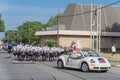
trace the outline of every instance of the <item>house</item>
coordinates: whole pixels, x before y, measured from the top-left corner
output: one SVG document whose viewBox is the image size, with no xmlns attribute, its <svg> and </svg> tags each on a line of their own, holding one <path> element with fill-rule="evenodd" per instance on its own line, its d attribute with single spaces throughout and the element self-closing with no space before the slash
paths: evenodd
<svg viewBox="0 0 120 80">
<path fill-rule="evenodd" d="M 69 4 L 63 14 L 61 18 L 60 19 L 60 23 L 59 27 L 63 26 L 64 24 L 64 28 L 57 30 L 59 29 L 53 30 L 52 29 L 45 31 L 37 31 L 35 34 L 35 35 L 40 37 L 40 43 L 43 47 L 45 42 L 45 40 L 48 39 L 52 39 L 59 40 L 59 45 L 63 46 L 64 47 L 69 47 L 71 42 L 74 41 L 76 42 L 78 47 L 81 48 L 90 48 L 93 44 L 91 39 L 91 14 L 90 9 L 91 11 L 91 5 L 89 4 Z M 101 25 L 100 42 L 100 47 L 103 48 L 110 48 L 112 44 L 116 44 L 116 47 L 119 48 L 120 48 L 120 14 L 120 7 L 113 6 L 109 6 L 101 9 Z M 94 26 L 94 34 L 92 34 L 92 36 L 94 35 L 94 46 L 96 46 L 97 32 L 97 28 L 98 27 Z M 97 6 L 99 5 L 93 5 L 94 9 L 97 9 Z M 97 20 L 95 14 L 94 17 L 94 21 L 98 21 Z M 81 14 L 79 13 L 85 13 L 83 12 L 87 12 L 89 13 Z M 70 16 L 73 15 L 74 13 L 74 16 Z M 96 25 L 96 22 L 95 23 L 94 25 Z M 76 15 L 79 14 L 81 15 Z"/>
</svg>

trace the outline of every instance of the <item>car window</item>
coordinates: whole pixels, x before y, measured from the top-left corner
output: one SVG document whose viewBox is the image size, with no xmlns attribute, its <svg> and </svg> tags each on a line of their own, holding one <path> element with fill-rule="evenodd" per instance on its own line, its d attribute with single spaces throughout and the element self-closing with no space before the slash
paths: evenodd
<svg viewBox="0 0 120 80">
<path fill-rule="evenodd" d="M 78 59 L 82 58 L 81 54 L 76 54 L 74 53 L 70 55 L 70 58 L 74 59 Z"/>
<path fill-rule="evenodd" d="M 67 54 L 65 55 L 70 55 L 72 53 L 69 51 L 64 52 Z"/>
<path fill-rule="evenodd" d="M 99 57 L 100 55 L 96 52 L 93 50 L 81 50 L 85 57 Z"/>
</svg>

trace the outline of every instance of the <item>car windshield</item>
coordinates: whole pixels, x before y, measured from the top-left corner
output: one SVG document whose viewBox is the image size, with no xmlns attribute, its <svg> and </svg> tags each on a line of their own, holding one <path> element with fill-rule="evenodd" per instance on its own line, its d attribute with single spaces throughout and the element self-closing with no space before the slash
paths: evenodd
<svg viewBox="0 0 120 80">
<path fill-rule="evenodd" d="M 96 52 L 93 50 L 81 50 L 85 57 L 99 57 L 100 55 Z"/>
</svg>

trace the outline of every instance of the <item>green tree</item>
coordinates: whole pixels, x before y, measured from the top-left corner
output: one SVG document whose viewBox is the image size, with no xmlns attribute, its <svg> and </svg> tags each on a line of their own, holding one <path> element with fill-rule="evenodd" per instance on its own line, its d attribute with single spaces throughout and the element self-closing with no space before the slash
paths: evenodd
<svg viewBox="0 0 120 80">
<path fill-rule="evenodd" d="M 57 25 L 58 23 L 58 18 L 61 18 L 59 17 L 63 14 L 61 14 L 58 16 L 59 15 L 53 16 L 48 20 L 48 21 L 46 25 L 46 27 L 52 27 L 53 25 Z"/>
<path fill-rule="evenodd" d="M 5 30 L 4 22 L 1 17 L 3 16 L 0 14 L 0 32 L 4 32 Z"/>
<path fill-rule="evenodd" d="M 19 33 L 19 40 L 23 42 L 24 43 L 34 43 L 34 44 L 39 42 L 39 37 L 37 36 L 35 36 L 35 32 L 37 31 L 41 31 L 44 27 L 44 25 L 42 23 L 35 21 L 32 22 L 28 21 L 22 24 L 22 25 L 18 27 Z"/>
<path fill-rule="evenodd" d="M 9 30 L 5 32 L 5 39 L 4 37 L 3 42 L 12 42 L 17 43 L 17 38 L 16 31 L 12 30 Z"/>
</svg>

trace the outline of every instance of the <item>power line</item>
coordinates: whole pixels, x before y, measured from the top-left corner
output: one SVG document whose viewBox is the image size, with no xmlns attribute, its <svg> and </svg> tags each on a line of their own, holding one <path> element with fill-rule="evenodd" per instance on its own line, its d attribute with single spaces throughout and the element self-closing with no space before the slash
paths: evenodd
<svg viewBox="0 0 120 80">
<path fill-rule="evenodd" d="M 117 1 L 107 5 L 100 8 L 98 8 L 94 10 L 90 11 L 92 10 L 81 13 L 77 14 L 74 14 L 62 16 L 59 17 L 67 17 L 72 16 L 76 16 L 80 15 L 85 14 L 96 11 L 97 10 L 105 8 L 115 4 L 120 3 L 120 0 Z"/>
</svg>

